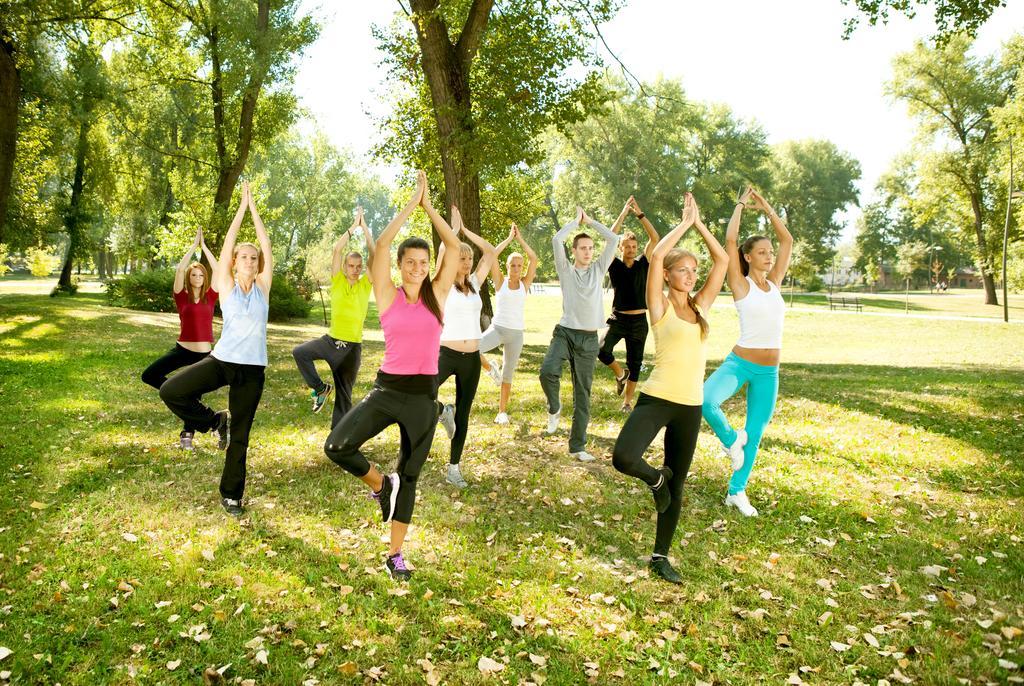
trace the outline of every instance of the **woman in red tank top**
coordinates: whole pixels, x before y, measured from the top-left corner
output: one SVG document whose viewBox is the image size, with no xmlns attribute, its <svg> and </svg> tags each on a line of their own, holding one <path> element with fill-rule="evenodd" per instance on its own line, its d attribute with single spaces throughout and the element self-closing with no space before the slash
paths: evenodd
<svg viewBox="0 0 1024 686">
<path fill-rule="evenodd" d="M 380 505 L 383 521 L 391 524 L 390 545 L 384 567 L 393 579 L 406 580 L 413 574 L 405 563 L 401 550 L 413 512 L 418 476 L 429 452 L 437 422 L 436 381 L 444 305 L 455 279 L 461 259 L 458 238 L 449 225 L 431 205 L 425 175 L 421 170 L 414 195 L 378 238 L 371 265 L 372 283 L 385 341 L 384 360 L 371 392 L 345 415 L 327 438 L 324 449 L 327 457 L 371 488 L 371 495 Z M 430 278 L 430 243 L 419 237 L 408 238 L 399 245 L 397 256 L 402 283 L 398 288 L 392 280 L 389 258 L 392 241 L 417 206 L 422 206 L 447 249 L 435 276 Z M 396 472 L 384 476 L 361 452 L 361 446 L 393 424 L 399 424 L 401 440 Z"/>
<path fill-rule="evenodd" d="M 212 268 L 216 270 L 217 260 L 205 243 L 200 228 L 191 247 L 176 267 L 172 293 L 180 318 L 180 333 L 175 346 L 151 364 L 142 374 L 142 380 L 158 390 L 172 372 L 200 361 L 210 354 L 213 343 L 212 319 L 218 293 L 211 288 L 210 270 L 200 262 L 191 260 L 200 247 Z M 193 446 L 194 428 L 186 424 L 180 433 L 179 440 L 182 449 L 191 450 Z"/>
</svg>

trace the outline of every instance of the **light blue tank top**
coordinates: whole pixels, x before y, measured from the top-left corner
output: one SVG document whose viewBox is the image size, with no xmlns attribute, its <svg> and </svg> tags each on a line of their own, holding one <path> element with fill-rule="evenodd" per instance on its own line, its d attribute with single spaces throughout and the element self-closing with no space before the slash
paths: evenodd
<svg viewBox="0 0 1024 686">
<path fill-rule="evenodd" d="M 268 362 L 267 353 L 267 324 L 269 308 L 268 300 L 255 282 L 248 294 L 244 293 L 237 282 L 226 297 L 221 297 L 221 309 L 223 316 L 223 323 L 221 335 L 212 352 L 212 356 L 220 361 L 243 364 L 266 366 Z"/>
</svg>

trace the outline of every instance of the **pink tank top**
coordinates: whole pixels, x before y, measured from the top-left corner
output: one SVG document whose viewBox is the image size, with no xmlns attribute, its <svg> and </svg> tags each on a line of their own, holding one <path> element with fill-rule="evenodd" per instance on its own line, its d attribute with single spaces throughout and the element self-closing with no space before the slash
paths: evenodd
<svg viewBox="0 0 1024 686">
<path fill-rule="evenodd" d="M 407 302 L 404 291 L 399 288 L 391 305 L 380 317 L 385 343 L 384 360 L 380 368 L 383 373 L 401 375 L 436 375 L 438 371 L 438 362 L 442 325 L 420 300 L 411 304 Z M 428 280 L 422 287 L 431 287 Z"/>
</svg>

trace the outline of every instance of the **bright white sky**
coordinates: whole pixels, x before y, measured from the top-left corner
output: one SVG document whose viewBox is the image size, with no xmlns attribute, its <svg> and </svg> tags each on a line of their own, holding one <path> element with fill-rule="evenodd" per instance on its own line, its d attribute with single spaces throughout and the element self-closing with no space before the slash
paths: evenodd
<svg viewBox="0 0 1024 686">
<path fill-rule="evenodd" d="M 756 119 L 765 129 L 771 142 L 811 137 L 829 139 L 861 161 L 861 202 L 870 201 L 877 178 L 887 170 L 894 155 L 910 146 L 914 129 L 903 105 L 890 102 L 883 94 L 883 84 L 891 75 L 890 63 L 894 55 L 912 48 L 915 39 L 932 34 L 934 24 L 925 16 L 912 21 L 899 17 L 883 27 L 862 26 L 849 41 L 842 41 L 843 20 L 853 11 L 838 0 L 786 0 L 780 3 L 751 0 L 717 0 L 710 2 L 663 0 L 630 0 L 613 21 L 601 29 L 610 46 L 638 79 L 651 80 L 661 76 L 680 79 L 691 99 L 726 103 L 739 117 Z M 385 111 L 383 74 L 370 25 L 388 23 L 399 4 L 385 0 L 362 2 L 324 0 L 318 9 L 313 1 L 307 4 L 324 23 L 321 36 L 304 57 L 295 83 L 303 105 L 334 144 L 365 156 L 378 135 L 372 117 Z M 1024 29 L 1024 2 L 1013 2 L 997 11 L 979 34 L 976 51 L 993 54 L 1010 35 Z M 852 239 L 857 212 L 849 213 L 843 240 Z"/>
</svg>

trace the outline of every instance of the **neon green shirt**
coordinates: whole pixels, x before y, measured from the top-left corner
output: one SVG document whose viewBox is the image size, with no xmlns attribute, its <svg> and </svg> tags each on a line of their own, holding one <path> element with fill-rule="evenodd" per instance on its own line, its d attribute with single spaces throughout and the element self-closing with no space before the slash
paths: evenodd
<svg viewBox="0 0 1024 686">
<path fill-rule="evenodd" d="M 372 284 L 365 274 L 353 285 L 348 282 L 342 269 L 332 278 L 331 293 L 332 308 L 329 335 L 333 338 L 360 344 L 362 340 L 364 321 L 367 313 Z"/>
</svg>

